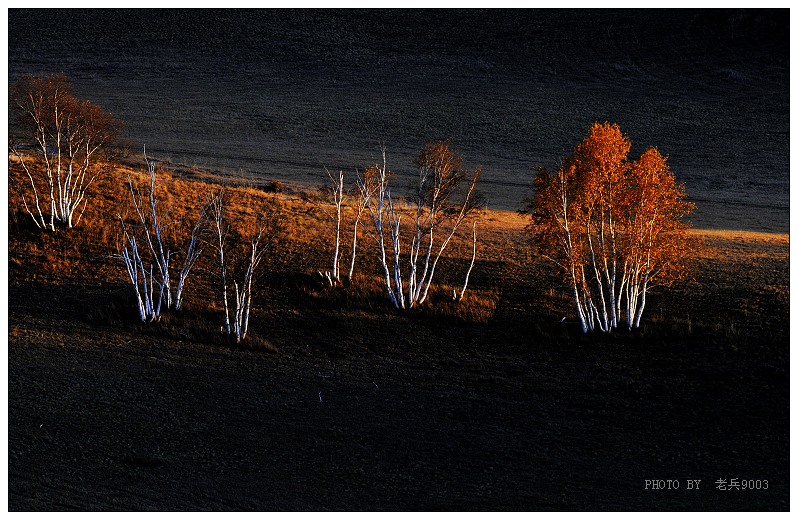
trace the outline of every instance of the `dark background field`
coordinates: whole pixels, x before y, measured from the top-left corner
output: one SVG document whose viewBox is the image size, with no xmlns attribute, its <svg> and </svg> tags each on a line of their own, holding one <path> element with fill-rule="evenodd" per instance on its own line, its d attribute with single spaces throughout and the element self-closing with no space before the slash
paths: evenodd
<svg viewBox="0 0 798 520">
<path fill-rule="evenodd" d="M 74 11 L 9 11 L 9 80 L 23 73 L 64 71 L 74 80 L 78 94 L 98 102 L 127 122 L 129 134 L 138 150 L 144 143 L 154 156 L 236 175 L 320 182 L 324 177 L 323 165 L 352 171 L 374 160 L 379 141 L 387 145 L 389 165 L 400 174 L 413 175 L 413 159 L 425 141 L 449 138 L 468 161 L 485 165 L 482 188 L 494 208 L 518 209 L 530 193 L 532 165 L 555 166 L 596 121 L 616 121 L 631 138 L 637 154 L 651 145 L 670 156 L 671 166 L 699 206 L 692 220 L 699 227 L 787 232 L 789 224 L 789 11 L 659 10 L 633 11 L 234 11 L 230 12 Z"/>
<path fill-rule="evenodd" d="M 9 15 L 9 82 L 21 74 L 63 70 L 73 79 L 78 95 L 97 101 L 126 121 L 129 139 L 183 171 L 200 168 L 247 179 L 321 180 L 322 164 L 352 170 L 371 161 L 381 139 L 389 146 L 388 166 L 409 177 L 416 152 L 429 139 L 450 137 L 469 162 L 485 164 L 484 188 L 494 208 L 516 210 L 530 191 L 532 164 L 552 165 L 584 135 L 593 120 L 617 121 L 639 151 L 658 145 L 698 206 L 695 226 L 719 230 L 696 233 L 705 243 L 690 281 L 651 295 L 640 334 L 584 335 L 573 321 L 572 305 L 547 261 L 534 253 L 522 232 L 524 220 L 511 212 L 489 212 L 484 218 L 470 292 L 479 297 L 465 311 L 439 293 L 435 305 L 407 314 L 394 312 L 368 284 L 328 291 L 315 273 L 329 264 L 329 224 L 313 202 L 288 192 L 282 196 L 295 232 L 273 255 L 257 286 L 250 345 L 232 349 L 218 341 L 219 309 L 214 306 L 212 259 L 206 259 L 203 289 L 191 293 L 186 311 L 152 327 L 138 324 L 120 266 L 109 258 L 116 199 L 104 195 L 82 229 L 54 234 L 37 233 L 17 206 L 9 207 L 9 509 L 262 510 L 789 510 L 789 27 L 787 11 L 557 11 L 295 12 L 11 11 Z M 441 271 L 441 282 L 460 283 L 469 244 L 457 242 Z M 768 490 L 718 491 L 716 479 L 768 479 Z M 679 491 L 645 491 L 645 479 L 680 479 Z M 181 193 L 198 197 L 206 186 L 186 184 Z M 362 275 L 376 274 L 364 248 Z M 702 479 L 700 492 L 686 491 L 687 479 Z"/>
</svg>

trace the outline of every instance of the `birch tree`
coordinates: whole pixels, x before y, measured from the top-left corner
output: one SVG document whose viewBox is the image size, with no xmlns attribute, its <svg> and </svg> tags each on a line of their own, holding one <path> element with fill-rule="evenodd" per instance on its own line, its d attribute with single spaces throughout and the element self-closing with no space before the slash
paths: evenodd
<svg viewBox="0 0 798 520">
<path fill-rule="evenodd" d="M 370 196 L 363 193 L 360 182 L 356 180 L 354 190 L 346 190 L 345 177 L 343 170 L 339 170 L 338 175 L 326 170 L 329 181 L 324 190 L 329 195 L 333 207 L 332 211 L 328 210 L 324 204 L 320 206 L 334 226 L 332 264 L 332 270 L 318 273 L 332 286 L 340 284 L 342 276 L 339 260 L 342 253 L 342 235 L 344 227 L 344 212 L 347 202 L 351 201 L 351 210 L 353 214 L 351 252 L 346 280 L 350 282 L 353 278 L 357 254 L 359 227 Z"/>
<path fill-rule="evenodd" d="M 245 340 L 249 329 L 249 320 L 252 307 L 253 286 L 257 272 L 268 250 L 273 243 L 280 229 L 279 214 L 274 207 L 268 209 L 256 218 L 255 229 L 245 238 L 236 233 L 229 222 L 228 205 L 224 191 L 219 191 L 211 201 L 209 210 L 214 238 L 213 245 L 216 250 L 219 269 L 219 285 L 223 308 L 223 331 L 231 342 L 239 344 Z"/>
<path fill-rule="evenodd" d="M 684 200 L 686 195 L 684 186 L 676 183 L 675 176 L 667 164 L 667 159 L 655 148 L 649 148 L 631 167 L 630 172 L 632 187 L 630 194 L 630 231 L 627 235 L 625 248 L 628 252 L 627 269 L 628 273 L 625 288 L 627 323 L 630 329 L 639 327 L 648 292 L 654 287 L 667 286 L 683 278 L 689 267 L 689 262 L 696 245 L 688 233 L 689 227 L 682 219 L 693 211 L 694 205 Z"/>
<path fill-rule="evenodd" d="M 478 206 L 475 189 L 482 170 L 478 167 L 472 173 L 462 167 L 463 159 L 449 148 L 448 143 L 438 142 L 426 144 L 417 158 L 418 176 L 415 185 L 409 233 L 401 227 L 402 215 L 394 201 L 389 182 L 391 175 L 386 165 L 386 151 L 382 147 L 382 162 L 366 169 L 360 183 L 360 191 L 373 223 L 372 236 L 377 244 L 378 256 L 383 269 L 388 297 L 395 307 L 403 309 L 412 308 L 426 301 L 440 259 L 461 225 Z M 458 192 L 465 182 L 465 191 Z M 462 197 L 455 201 L 457 194 Z"/>
<path fill-rule="evenodd" d="M 347 279 L 351 282 L 353 278 L 357 253 L 359 226 L 363 215 L 366 209 L 370 197 L 368 193 L 364 193 L 360 185 L 357 181 L 354 190 L 354 192 L 350 198 L 355 200 L 355 205 L 353 209 L 354 216 L 351 252 L 348 275 Z"/>
<path fill-rule="evenodd" d="M 475 220 L 473 224 L 472 258 L 464 278 L 464 283 L 462 288 L 459 292 L 455 289 L 453 296 L 454 300 L 462 300 L 464 296 L 468 286 L 470 275 L 475 263 L 477 250 L 477 234 L 476 230 L 477 226 L 477 221 Z"/>
<path fill-rule="evenodd" d="M 386 291 L 391 302 L 397 307 L 403 306 L 404 302 L 403 298 L 397 297 L 396 290 L 392 281 L 388 258 L 388 250 L 386 246 L 386 232 L 391 233 L 391 229 L 385 230 L 388 223 L 388 208 L 390 200 L 390 190 L 388 182 L 392 174 L 387 168 L 386 151 L 384 145 L 381 149 L 382 155 L 382 163 L 373 164 L 365 169 L 359 182 L 359 190 L 371 217 L 374 228 L 371 234 L 377 247 L 379 261 L 384 273 Z"/>
<path fill-rule="evenodd" d="M 169 237 L 169 229 L 174 223 L 171 219 L 171 207 L 164 208 L 159 199 L 159 193 L 164 190 L 158 182 L 155 162 L 148 160 L 145 152 L 144 159 L 147 166 L 148 182 L 144 190 L 128 175 L 128 187 L 136 219 L 129 227 L 122 216 L 118 216 L 122 228 L 124 239 L 117 257 L 122 260 L 135 292 L 141 321 L 157 321 L 164 310 L 179 310 L 183 302 L 185 290 L 191 271 L 202 252 L 200 241 L 207 218 L 208 205 L 203 206 L 182 248 L 176 245 L 178 239 Z M 171 260 L 182 256 L 178 269 Z M 176 269 L 177 283 L 173 291 L 172 278 Z"/>
<path fill-rule="evenodd" d="M 113 144 L 119 132 L 120 123 L 98 105 L 74 98 L 71 84 L 63 74 L 43 76 L 24 76 L 10 90 L 10 106 L 15 117 L 8 149 L 21 165 L 22 173 L 18 176 L 11 175 L 11 183 L 22 195 L 24 209 L 38 228 L 54 231 L 59 226 L 70 228 L 79 224 L 89 202 L 89 189 L 107 170 Z"/>
<path fill-rule="evenodd" d="M 344 178 L 344 173 L 341 169 L 337 175 L 326 170 L 330 182 L 327 187 L 327 190 L 331 195 L 334 208 L 334 213 L 330 213 L 324 206 L 320 206 L 330 218 L 334 224 L 334 243 L 332 259 L 332 267 L 330 271 L 326 271 L 323 275 L 331 287 L 340 284 L 340 272 L 339 265 L 341 234 L 342 218 L 342 209 L 346 198 Z"/>
<path fill-rule="evenodd" d="M 553 174 L 541 167 L 535 177 L 535 194 L 526 210 L 531 219 L 528 231 L 543 254 L 557 265 L 573 295 L 577 316 L 583 331 L 598 330 L 609 332 L 625 322 L 629 329 L 638 328 L 648 292 L 652 286 L 670 284 L 685 273 L 691 253 L 691 241 L 687 234 L 688 225 L 681 220 L 692 211 L 693 205 L 684 201 L 685 188 L 677 183 L 664 158 L 652 147 L 633 163 L 627 159 L 632 144 L 616 125 L 595 123 L 587 136 Z"/>
<path fill-rule="evenodd" d="M 135 294 L 139 314 L 141 321 L 149 322 L 156 321 L 160 318 L 161 311 L 160 300 L 156 305 L 155 298 L 155 276 L 152 263 L 145 266 L 135 235 L 129 232 L 124 220 L 120 217 L 124 238 L 121 250 L 117 255 L 123 262 Z"/>
</svg>

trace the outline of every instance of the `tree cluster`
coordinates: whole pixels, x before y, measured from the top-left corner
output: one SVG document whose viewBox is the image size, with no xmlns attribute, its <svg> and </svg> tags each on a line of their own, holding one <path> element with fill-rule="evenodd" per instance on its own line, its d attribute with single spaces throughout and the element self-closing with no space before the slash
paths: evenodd
<svg viewBox="0 0 798 520">
<path fill-rule="evenodd" d="M 381 152 L 382 162 L 367 166 L 357 178 L 355 193 L 349 197 L 356 199 L 352 252 L 349 274 L 350 280 L 354 269 L 357 243 L 357 233 L 362 214 L 367 212 L 373 225 L 367 229 L 373 240 L 378 260 L 384 274 L 386 294 L 393 305 L 399 309 L 410 309 L 427 301 L 438 263 L 460 226 L 481 207 L 475 188 L 482 171 L 479 167 L 471 171 L 463 167 L 463 159 L 445 142 L 431 142 L 424 146 L 416 160 L 418 175 L 414 182 L 410 208 L 400 208 L 391 188 L 393 173 L 387 168 L 386 151 L 383 146 Z M 332 270 L 323 274 L 332 286 L 340 281 L 338 262 L 341 230 L 341 209 L 346 197 L 344 187 L 344 174 L 342 170 L 336 177 L 328 172 L 331 182 L 328 188 L 336 213 L 328 213 L 335 224 L 333 263 Z M 462 298 L 467 288 L 468 280 L 476 255 L 476 219 L 473 228 L 474 239 L 473 256 L 461 291 L 455 291 L 455 299 Z M 402 226 L 402 216 L 410 216 L 411 224 Z"/>
<path fill-rule="evenodd" d="M 129 193 L 135 217 L 131 219 L 119 218 L 124 238 L 116 255 L 123 263 L 133 288 L 141 321 L 158 321 L 165 310 L 180 310 L 192 270 L 205 249 L 214 250 L 217 263 L 218 275 L 216 284 L 223 313 L 222 331 L 232 343 L 240 343 L 246 339 L 252 305 L 253 285 L 263 259 L 281 230 L 280 210 L 278 204 L 247 204 L 254 214 L 249 217 L 231 214 L 225 191 L 209 192 L 196 219 L 177 234 L 168 232 L 178 223 L 171 217 L 171 206 L 164 206 L 161 199 L 166 189 L 157 182 L 156 164 L 145 156 L 149 177 L 143 190 L 128 176 Z M 181 244 L 180 237 L 188 236 Z"/>
<path fill-rule="evenodd" d="M 537 168 L 534 195 L 524 211 L 531 217 L 527 230 L 540 252 L 555 263 L 571 294 L 582 331 L 600 330 L 608 333 L 624 324 L 630 329 L 639 328 L 648 293 L 655 287 L 668 285 L 685 276 L 695 247 L 683 219 L 694 209 L 685 199 L 685 187 L 677 183 L 664 155 L 651 147 L 634 160 L 630 159 L 631 142 L 615 123 L 596 124 L 555 171 Z M 473 221 L 473 255 L 461 291 L 454 290 L 454 299 L 462 299 L 477 255 L 476 213 L 481 206 L 476 190 L 482 168 L 466 169 L 463 160 L 447 142 L 430 142 L 419 152 L 409 204 L 393 196 L 395 177 L 388 167 L 384 145 L 381 150 L 381 160 L 365 168 L 347 191 L 344 172 L 328 173 L 332 211 L 325 210 L 334 224 L 331 270 L 321 273 L 331 286 L 352 280 L 358 249 L 358 233 L 362 226 L 371 238 L 387 297 L 396 309 L 410 309 L 426 303 L 442 256 L 464 222 Z M 224 332 L 237 343 L 246 339 L 256 271 L 281 227 L 278 206 L 257 210 L 246 237 L 232 230 L 230 211 L 223 192 L 208 195 L 196 218 L 178 239 L 167 231 L 175 224 L 161 201 L 155 165 L 144 155 L 150 177 L 143 187 L 127 178 L 133 217 L 119 217 L 123 239 L 117 253 L 134 289 L 141 320 L 156 321 L 164 310 L 179 310 L 192 269 L 205 247 L 215 250 L 219 269 L 219 293 L 224 312 Z M 25 212 L 40 229 L 77 226 L 87 206 L 91 187 L 111 166 L 120 124 L 96 104 L 75 98 L 69 82 L 64 75 L 24 76 L 9 91 L 14 116 L 9 149 L 21 166 L 9 175 L 13 186 L 20 191 Z M 354 218 L 348 275 L 344 276 L 340 266 L 343 209 L 349 204 Z"/>
<path fill-rule="evenodd" d="M 282 218 L 279 204 L 272 198 L 266 205 L 253 208 L 255 214 L 249 219 L 241 215 L 231 216 L 225 192 L 220 191 L 213 195 L 207 206 L 210 219 L 211 246 L 215 250 L 219 271 L 219 286 L 224 314 L 223 331 L 232 342 L 240 343 L 246 339 L 248 331 L 254 285 L 260 265 L 282 231 Z M 239 221 L 236 226 L 231 226 L 230 221 L 237 218 Z"/>
<path fill-rule="evenodd" d="M 120 124 L 114 117 L 92 102 L 75 98 L 71 84 L 63 74 L 42 76 L 24 76 L 10 88 L 10 104 L 16 116 L 11 125 L 9 149 L 22 165 L 24 174 L 21 178 L 11 177 L 12 182 L 22 195 L 25 210 L 38 228 L 54 230 L 57 226 L 72 227 L 79 223 L 88 203 L 88 190 L 109 165 L 108 156 L 116 151 L 113 144 L 119 133 Z M 38 156 L 44 166 L 43 173 L 31 166 L 26 151 Z"/>
<path fill-rule="evenodd" d="M 180 310 L 184 297 L 184 292 L 191 272 L 202 252 L 204 231 L 211 203 L 204 205 L 188 233 L 188 238 L 181 248 L 177 237 L 170 233 L 175 224 L 171 217 L 171 206 L 165 208 L 159 197 L 166 191 L 158 182 L 155 162 L 147 159 L 146 152 L 144 158 L 148 171 L 148 182 L 144 190 L 128 175 L 127 182 L 135 217 L 128 222 L 122 215 L 118 215 L 124 239 L 116 256 L 122 260 L 134 290 L 141 321 L 157 321 L 164 310 Z M 177 281 L 174 288 L 172 282 L 176 268 L 175 263 L 182 259 L 176 274 Z"/>
<path fill-rule="evenodd" d="M 648 292 L 657 285 L 668 285 L 685 274 L 691 254 L 691 241 L 687 233 L 688 225 L 681 219 L 693 210 L 693 205 L 685 201 L 685 187 L 677 183 L 665 157 L 654 148 L 649 148 L 637 160 L 629 161 L 631 143 L 616 124 L 595 123 L 588 134 L 554 173 L 539 167 L 535 180 L 535 194 L 525 211 L 532 217 L 528 231 L 542 253 L 556 264 L 573 295 L 577 315 L 583 331 L 593 330 L 610 331 L 625 322 L 629 329 L 639 327 Z"/>
</svg>

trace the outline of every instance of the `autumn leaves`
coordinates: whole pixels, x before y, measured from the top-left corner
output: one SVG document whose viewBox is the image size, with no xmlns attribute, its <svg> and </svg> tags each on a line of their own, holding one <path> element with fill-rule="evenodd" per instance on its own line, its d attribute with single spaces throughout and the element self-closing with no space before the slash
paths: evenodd
<svg viewBox="0 0 798 520">
<path fill-rule="evenodd" d="M 638 328 L 649 290 L 656 285 L 667 285 L 685 275 L 694 246 L 686 233 L 689 226 L 681 220 L 692 211 L 693 205 L 685 201 L 684 187 L 676 182 L 665 157 L 654 148 L 649 148 L 635 162 L 628 159 L 631 143 L 616 124 L 595 123 L 587 136 L 562 163 L 554 173 L 540 167 L 535 178 L 535 194 L 526 210 L 531 219 L 527 230 L 540 251 L 554 262 L 572 292 L 579 322 L 583 331 L 593 330 L 610 331 L 624 323 L 629 329 Z"/>
<path fill-rule="evenodd" d="M 683 218 L 693 210 L 662 153 L 651 147 L 634 160 L 629 158 L 631 143 L 616 124 L 596 123 L 555 172 L 538 168 L 533 197 L 525 211 L 531 217 L 527 230 L 540 252 L 554 262 L 568 285 L 582 330 L 610 331 L 624 324 L 630 329 L 639 327 L 650 289 L 683 278 L 695 248 Z M 120 124 L 98 106 L 73 98 L 71 85 L 63 75 L 21 78 L 9 92 L 15 117 L 9 155 L 21 165 L 10 170 L 12 186 L 21 193 L 25 211 L 39 229 L 76 226 L 88 204 L 89 187 L 111 166 Z M 459 228 L 480 205 L 474 191 L 481 169 L 465 170 L 462 158 L 441 141 L 426 144 L 416 161 L 419 175 L 407 208 L 394 207 L 384 149 L 381 163 L 367 167 L 358 181 L 356 212 L 349 276 L 351 280 L 356 256 L 358 225 L 369 214 L 373 225 L 364 227 L 373 238 L 389 298 L 395 307 L 405 310 L 425 303 L 440 258 Z M 333 177 L 336 231 L 333 270 L 326 275 L 332 286 L 341 280 L 338 264 L 344 177 Z M 132 255 L 127 265 L 133 279 L 145 266 Z M 142 320 L 160 308 L 151 301 L 152 313 L 141 307 Z M 473 268 L 476 252 L 476 231 L 474 227 L 474 245 Z M 407 213 L 404 226 L 400 225 L 403 213 Z"/>
</svg>

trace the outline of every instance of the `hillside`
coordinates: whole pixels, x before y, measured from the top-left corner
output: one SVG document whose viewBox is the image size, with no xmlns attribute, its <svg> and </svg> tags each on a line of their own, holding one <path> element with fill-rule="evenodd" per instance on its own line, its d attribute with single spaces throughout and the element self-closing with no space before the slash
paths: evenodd
<svg viewBox="0 0 798 520">
<path fill-rule="evenodd" d="M 229 189 L 234 210 L 244 213 L 266 199 L 276 199 L 284 210 L 285 234 L 273 250 L 257 284 L 249 341 L 237 348 L 226 344 L 218 332 L 221 322 L 212 256 L 205 252 L 183 311 L 148 325 L 139 322 L 120 261 L 112 258 L 119 235 L 116 214 L 125 210 L 124 173 L 141 174 L 132 162 L 101 186 L 83 227 L 51 234 L 35 231 L 12 195 L 9 210 L 9 509 L 14 510 L 265 510 L 445 510 L 504 509 L 561 510 L 784 510 L 789 508 L 789 235 L 767 233 L 695 230 L 705 244 L 689 283 L 652 294 L 640 332 L 584 336 L 572 320 L 572 305 L 546 261 L 535 254 L 523 233 L 524 219 L 514 212 L 488 210 L 481 218 L 478 256 L 465 301 L 452 302 L 450 285 L 460 284 L 470 256 L 468 239 L 460 240 L 446 259 L 432 304 L 407 314 L 393 310 L 382 293 L 373 250 L 364 235 L 355 281 L 349 287 L 327 288 L 316 272 L 328 268 L 330 229 L 314 188 L 293 183 L 266 194 L 267 182 Z M 220 178 L 196 169 L 161 174 L 177 216 L 195 211 L 199 200 Z M 718 491 L 713 482 L 731 478 L 768 480 L 768 490 Z M 679 491 L 645 491 L 645 479 L 680 479 Z M 686 491 L 686 479 L 702 479 L 700 491 Z"/>
</svg>

